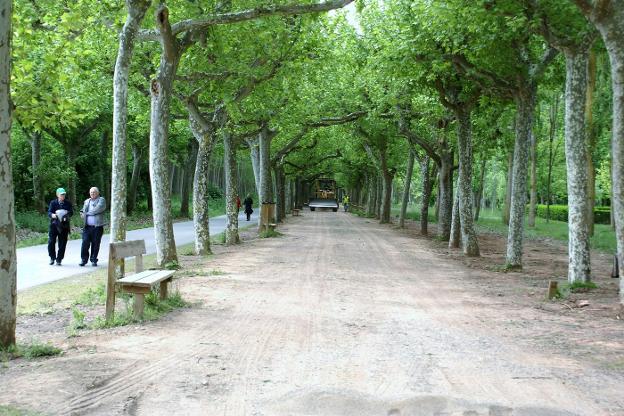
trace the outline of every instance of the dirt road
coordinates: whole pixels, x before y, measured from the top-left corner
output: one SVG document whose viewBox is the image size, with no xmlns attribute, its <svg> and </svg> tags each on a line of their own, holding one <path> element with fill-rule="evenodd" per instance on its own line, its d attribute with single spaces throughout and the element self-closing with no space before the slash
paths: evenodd
<svg viewBox="0 0 624 416">
<path fill-rule="evenodd" d="M 197 275 L 182 278 L 178 285 L 185 299 L 203 302 L 200 306 L 174 312 L 159 321 L 131 327 L 89 332 L 80 337 L 68 339 L 65 356 L 36 362 L 12 361 L 0 375 L 0 401 L 51 414 L 130 415 L 351 415 L 355 416 L 458 415 L 517 415 L 548 416 L 579 415 L 624 415 L 624 377 L 621 365 L 609 368 L 591 354 L 584 354 L 546 334 L 571 331 L 621 352 L 620 340 L 603 340 L 574 326 L 568 316 L 559 317 L 510 298 L 512 291 L 498 294 L 485 293 L 479 285 L 489 272 L 471 269 L 455 261 L 447 261 L 428 247 L 427 240 L 413 238 L 408 233 L 343 213 L 306 211 L 304 216 L 290 219 L 280 228 L 283 238 L 254 239 L 200 263 L 189 256 L 186 270 L 198 270 Z"/>
</svg>

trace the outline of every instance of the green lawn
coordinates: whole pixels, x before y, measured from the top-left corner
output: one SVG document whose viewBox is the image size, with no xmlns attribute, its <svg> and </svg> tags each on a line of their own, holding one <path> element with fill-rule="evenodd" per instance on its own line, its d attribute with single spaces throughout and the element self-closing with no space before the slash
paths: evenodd
<svg viewBox="0 0 624 416">
<path fill-rule="evenodd" d="M 564 242 L 568 242 L 568 224 L 565 222 L 551 220 L 547 223 L 545 219 L 537 217 L 535 228 L 525 227 L 525 234 L 526 238 L 531 239 L 550 238 Z M 610 225 L 596 224 L 594 235 L 591 240 L 591 247 L 600 250 L 608 252 L 615 252 L 616 248 L 615 233 Z M 487 209 L 481 211 L 480 218 L 477 224 L 477 229 L 481 231 L 491 232 L 507 236 L 508 227 L 502 223 L 500 211 L 492 211 Z M 406 217 L 416 221 L 420 220 L 420 206 L 409 206 Z M 429 218 L 430 222 L 435 223 L 435 212 L 433 208 L 429 209 Z M 400 207 L 393 207 L 393 215 L 399 215 Z"/>
</svg>

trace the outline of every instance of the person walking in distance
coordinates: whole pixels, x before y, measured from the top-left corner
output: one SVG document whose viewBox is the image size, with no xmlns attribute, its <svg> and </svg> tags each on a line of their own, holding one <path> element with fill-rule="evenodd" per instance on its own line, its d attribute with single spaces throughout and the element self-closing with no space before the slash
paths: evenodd
<svg viewBox="0 0 624 416">
<path fill-rule="evenodd" d="M 252 205 L 253 205 L 253 201 L 250 194 L 249 193 L 243 202 L 245 208 L 246 220 L 250 222 L 250 217 L 253 212 Z"/>
<path fill-rule="evenodd" d="M 350 200 L 348 195 L 346 193 L 343 198 L 343 207 L 345 212 L 348 211 L 349 207 L 349 204 Z"/>
<path fill-rule="evenodd" d="M 238 214 L 240 210 L 241 206 L 241 201 L 239 195 L 236 195 L 236 199 L 237 213 Z"/>
<path fill-rule="evenodd" d="M 73 214 L 73 208 L 71 203 L 66 198 L 66 192 L 64 188 L 57 188 L 56 193 L 57 198 L 50 202 L 48 210 L 48 216 L 50 219 L 48 245 L 48 252 L 50 259 L 49 265 L 53 265 L 56 261 L 56 265 L 60 266 L 64 257 L 68 237 L 70 230 L 70 219 Z M 56 251 L 56 244 L 58 238 L 58 251 Z"/>
<path fill-rule="evenodd" d="M 80 266 L 85 266 L 89 259 L 93 267 L 97 267 L 99 249 L 104 227 L 104 213 L 106 209 L 106 202 L 104 198 L 100 196 L 99 191 L 97 187 L 92 187 L 89 192 L 90 198 L 84 201 L 83 207 L 80 212 L 81 216 L 84 220 L 82 236 L 81 259 Z"/>
</svg>

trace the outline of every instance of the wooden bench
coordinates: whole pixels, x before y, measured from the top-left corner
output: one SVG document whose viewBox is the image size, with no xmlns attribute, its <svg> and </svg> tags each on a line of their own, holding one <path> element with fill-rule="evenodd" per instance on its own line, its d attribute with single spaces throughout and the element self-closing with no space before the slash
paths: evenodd
<svg viewBox="0 0 624 416">
<path fill-rule="evenodd" d="M 292 211 L 292 216 L 299 216 L 300 214 L 300 209 L 293 208 Z"/>
<path fill-rule="evenodd" d="M 134 298 L 134 317 L 142 320 L 144 308 L 144 295 L 150 293 L 154 286 L 160 285 L 160 299 L 166 299 L 168 292 L 168 283 L 170 282 L 175 271 L 165 270 L 143 270 L 142 254 L 146 254 L 145 244 L 144 240 L 131 241 L 111 243 L 109 247 L 108 277 L 107 286 L 106 315 L 107 322 L 112 319 L 114 315 L 115 297 L 117 291 L 121 292 L 132 293 Z M 124 277 L 124 269 L 123 260 L 127 257 L 135 256 L 135 274 Z M 121 275 L 120 279 L 115 278 L 117 274 Z M 116 273 L 116 268 L 120 269 L 120 273 Z"/>
</svg>

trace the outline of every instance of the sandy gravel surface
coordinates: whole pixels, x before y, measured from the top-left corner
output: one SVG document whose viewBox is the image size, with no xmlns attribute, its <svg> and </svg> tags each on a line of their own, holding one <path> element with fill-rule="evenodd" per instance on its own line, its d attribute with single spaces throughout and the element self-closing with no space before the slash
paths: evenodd
<svg viewBox="0 0 624 416">
<path fill-rule="evenodd" d="M 87 332 L 81 336 L 64 340 L 66 352 L 62 357 L 31 362 L 20 360 L 9 362 L 0 373 L 0 402 L 52 414 L 119 415 L 322 415 L 385 416 L 428 415 L 503 416 L 624 415 L 624 380 L 621 321 L 605 317 L 614 330 L 598 332 L 577 323 L 574 315 L 557 314 L 516 293 L 520 290 L 500 291 L 490 283 L 494 272 L 472 268 L 432 250 L 429 240 L 415 238 L 409 233 L 341 212 L 305 211 L 304 216 L 291 218 L 279 229 L 285 236 L 271 239 L 252 239 L 237 247 L 227 248 L 208 260 L 185 259 L 186 266 L 199 272 L 181 279 L 177 283 L 185 299 L 202 302 L 199 306 L 175 312 L 158 321 L 129 327 Z M 579 339 L 591 340 L 591 347 L 576 341 L 569 343 L 557 341 L 568 332 Z M 498 284 L 506 275 L 497 273 Z"/>
</svg>

